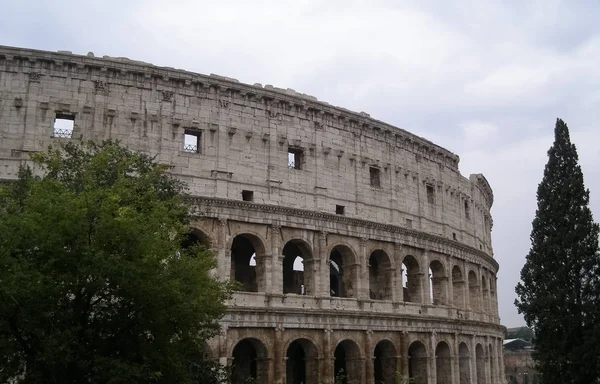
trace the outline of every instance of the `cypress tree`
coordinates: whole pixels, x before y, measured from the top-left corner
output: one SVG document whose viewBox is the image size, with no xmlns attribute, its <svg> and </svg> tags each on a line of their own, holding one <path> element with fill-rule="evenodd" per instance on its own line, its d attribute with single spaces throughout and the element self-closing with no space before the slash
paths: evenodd
<svg viewBox="0 0 600 384">
<path fill-rule="evenodd" d="M 548 152 L 548 159 L 542 180 L 538 187 L 537 194 L 538 207 L 532 225 L 531 248 L 521 273 L 521 281 L 516 288 L 517 298 L 515 304 L 535 333 L 535 349 L 534 356 L 544 384 L 599 383 L 598 321 L 600 261 L 598 253 L 599 226 L 594 222 L 589 206 L 589 191 L 585 187 L 575 145 L 571 143 L 568 127 L 561 119 L 557 119 L 555 130 L 555 140 Z"/>
</svg>

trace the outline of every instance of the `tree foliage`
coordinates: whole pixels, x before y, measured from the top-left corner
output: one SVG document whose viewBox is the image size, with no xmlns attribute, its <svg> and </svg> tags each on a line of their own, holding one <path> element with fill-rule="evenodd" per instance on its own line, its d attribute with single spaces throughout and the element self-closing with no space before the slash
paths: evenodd
<svg viewBox="0 0 600 384">
<path fill-rule="evenodd" d="M 23 383 L 198 383 L 197 372 L 206 373 L 202 352 L 205 340 L 218 332 L 218 319 L 225 313 L 224 301 L 231 291 L 228 285 L 211 277 L 210 270 L 216 267 L 214 256 L 201 245 L 182 247 L 189 237 L 189 208 L 184 201 L 185 185 L 165 174 L 166 167 L 155 163 L 150 156 L 132 152 L 112 141 L 100 143 L 71 143 L 31 156 L 43 176 L 34 176 L 31 168 L 22 169 L 16 182 L 0 187 L 0 383 L 16 377 Z"/>
<path fill-rule="evenodd" d="M 518 299 L 514 302 L 535 334 L 534 340 L 536 351 L 534 355 L 544 383 L 597 383 L 599 379 L 599 360 L 598 330 L 600 318 L 598 311 L 600 304 L 599 298 L 600 260 L 598 254 L 598 243 L 599 227 L 593 220 L 589 205 L 589 191 L 585 187 L 575 145 L 571 143 L 567 125 L 558 118 L 555 129 L 555 140 L 548 153 L 548 161 L 537 193 L 538 207 L 532 224 L 531 241 L 532 246 L 521 273 L 521 281 L 516 288 Z"/>
</svg>

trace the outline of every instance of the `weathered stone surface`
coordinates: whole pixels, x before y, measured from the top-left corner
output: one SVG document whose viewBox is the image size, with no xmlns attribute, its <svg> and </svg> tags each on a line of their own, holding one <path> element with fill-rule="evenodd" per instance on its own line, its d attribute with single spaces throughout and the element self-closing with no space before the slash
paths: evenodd
<svg viewBox="0 0 600 384">
<path fill-rule="evenodd" d="M 423 383 L 501 383 L 502 379 L 502 333 L 497 312 L 496 279 L 498 265 L 493 256 L 491 238 L 493 193 L 485 178 L 478 173 L 465 179 L 458 171 L 458 156 L 414 134 L 371 118 L 366 112 L 354 113 L 289 89 L 243 84 L 224 76 L 206 76 L 121 58 L 82 56 L 0 46 L 0 180 L 15 179 L 19 165 L 28 162 L 26 153 L 43 150 L 50 143 L 71 139 L 54 133 L 55 116 L 73 119 L 71 138 L 118 139 L 131 148 L 152 154 L 176 176 L 187 182 L 194 200 L 195 236 L 212 247 L 220 262 L 216 274 L 223 279 L 238 278 L 246 291 L 236 293 L 223 320 L 223 334 L 209 343 L 209 355 L 225 364 L 237 363 L 239 374 L 257 376 L 260 383 L 330 383 L 344 360 L 349 383 L 391 382 L 395 372 L 410 373 Z M 184 142 L 186 134 L 196 137 L 195 145 Z"/>
</svg>

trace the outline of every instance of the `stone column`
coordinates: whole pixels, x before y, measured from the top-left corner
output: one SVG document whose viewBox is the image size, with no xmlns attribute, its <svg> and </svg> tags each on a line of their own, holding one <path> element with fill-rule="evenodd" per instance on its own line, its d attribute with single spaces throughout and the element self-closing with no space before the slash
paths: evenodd
<svg viewBox="0 0 600 384">
<path fill-rule="evenodd" d="M 454 332 L 453 343 L 452 368 L 452 384 L 460 384 L 460 363 L 459 340 L 459 334 Z"/>
<path fill-rule="evenodd" d="M 231 275 L 231 250 L 227 247 L 227 243 L 228 227 L 227 219 L 223 218 L 218 218 L 218 228 L 217 235 L 216 244 L 212 244 L 216 249 L 218 264 L 218 272 L 221 279 L 226 280 L 230 280 L 232 276 Z"/>
<path fill-rule="evenodd" d="M 424 276 L 421 280 L 422 293 L 421 296 L 421 303 L 427 305 L 431 305 L 430 279 L 429 268 L 429 250 L 423 250 L 420 262 L 421 266 L 421 270 Z"/>
<path fill-rule="evenodd" d="M 317 250 L 318 254 L 319 272 L 319 281 L 317 285 L 317 296 L 330 297 L 329 275 L 330 271 L 329 260 L 329 256 L 327 253 L 327 233 L 322 231 L 317 233 L 318 241 L 318 246 Z"/>
<path fill-rule="evenodd" d="M 433 384 L 437 384 L 437 359 L 436 354 L 437 338 L 437 334 L 434 330 L 429 336 L 430 346 L 429 350 L 430 350 L 427 367 L 428 371 L 427 378 L 428 376 L 428 383 Z"/>
<path fill-rule="evenodd" d="M 398 366 L 402 376 L 408 377 L 409 373 L 409 360 L 408 347 L 409 349 L 408 340 L 408 331 L 403 330 L 400 337 L 400 351 L 401 359 Z"/>
<path fill-rule="evenodd" d="M 281 325 L 275 326 L 274 335 L 274 356 L 273 360 L 274 364 L 273 370 L 272 383 L 279 384 L 285 383 L 286 369 L 286 363 L 285 359 L 286 355 L 286 351 L 283 351 L 283 334 L 285 330 Z"/>
<path fill-rule="evenodd" d="M 281 237 L 280 226 L 276 224 L 269 225 L 269 234 L 271 237 L 271 255 L 270 262 L 266 266 L 266 278 L 268 282 L 266 292 L 274 294 L 283 294 L 282 271 L 282 258 L 280 241 Z"/>
<path fill-rule="evenodd" d="M 356 260 L 356 285 L 357 283 L 356 292 L 356 297 L 360 300 L 366 300 L 370 299 L 369 288 L 370 290 L 368 265 L 369 263 L 369 255 L 367 255 L 367 245 L 368 239 L 363 237 L 360 241 L 360 245 L 359 254 L 355 256 L 357 256 L 358 260 Z"/>
<path fill-rule="evenodd" d="M 334 373 L 334 365 L 335 361 L 334 352 L 331 346 L 331 335 L 333 331 L 329 326 L 322 331 L 324 331 L 323 338 L 323 363 L 321 369 L 322 369 L 321 380 L 323 384 L 331 384 L 333 379 Z"/>
<path fill-rule="evenodd" d="M 470 363 L 471 372 L 471 383 L 477 383 L 477 365 L 476 350 L 476 346 L 475 337 L 473 334 L 471 337 L 470 356 L 471 365 Z"/>
<path fill-rule="evenodd" d="M 366 364 L 365 369 L 366 380 L 363 380 L 363 383 L 372 384 L 374 383 L 374 361 L 375 357 L 373 351 L 372 341 L 372 337 L 373 331 L 369 329 L 365 333 L 364 337 L 365 341 L 365 348 L 364 353 L 366 358 L 364 360 Z"/>
<path fill-rule="evenodd" d="M 404 257 L 402 245 L 399 243 L 394 243 L 394 253 L 392 256 L 394 260 L 395 264 L 395 270 L 392 276 L 393 281 L 392 284 L 394 290 L 393 295 L 393 301 L 398 302 L 404 301 L 403 290 L 402 262 Z"/>
</svg>

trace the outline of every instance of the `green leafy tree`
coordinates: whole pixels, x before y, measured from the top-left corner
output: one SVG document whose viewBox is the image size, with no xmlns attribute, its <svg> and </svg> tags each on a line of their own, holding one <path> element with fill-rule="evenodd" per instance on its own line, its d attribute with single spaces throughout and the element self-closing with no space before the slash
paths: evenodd
<svg viewBox="0 0 600 384">
<path fill-rule="evenodd" d="M 184 199 L 185 185 L 165 173 L 167 167 L 155 163 L 150 156 L 129 151 L 112 140 L 101 143 L 71 143 L 31 156 L 43 176 L 34 176 L 30 168 L 22 169 L 16 182 L 0 187 L 0 383 L 17 378 L 20 383 L 190 383 L 207 382 L 206 373 L 219 371 L 217 367 L 204 361 L 202 353 L 204 341 L 219 332 L 218 320 L 225 312 L 224 301 L 230 293 L 230 286 L 211 277 L 210 272 L 216 265 L 212 254 L 198 244 L 182 248 L 189 235 L 189 208 Z"/>
<path fill-rule="evenodd" d="M 598 254 L 598 243 L 599 227 L 593 220 L 589 205 L 589 191 L 585 187 L 575 145 L 571 143 L 567 125 L 558 118 L 555 129 L 555 140 L 548 153 L 548 161 L 537 193 L 538 207 L 532 224 L 531 241 L 532 245 L 521 273 L 521 281 L 516 288 L 518 299 L 514 303 L 535 334 L 534 340 L 536 351 L 534 356 L 544 384 L 597 383 L 599 377 L 598 322 L 600 262 Z"/>
</svg>

